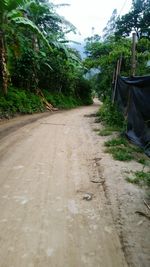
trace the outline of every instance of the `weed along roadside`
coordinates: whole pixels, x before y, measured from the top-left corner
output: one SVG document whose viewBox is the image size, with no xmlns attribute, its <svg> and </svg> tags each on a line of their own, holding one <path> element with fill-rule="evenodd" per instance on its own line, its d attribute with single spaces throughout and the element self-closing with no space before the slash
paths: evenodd
<svg viewBox="0 0 150 267">
<path fill-rule="evenodd" d="M 145 266 L 149 266 L 149 260 L 146 255 L 148 251 L 150 237 L 148 231 L 150 220 L 150 192 L 149 188 L 150 184 L 150 159 L 145 153 L 144 149 L 137 146 L 129 141 L 125 134 L 126 124 L 122 118 L 122 114 L 119 113 L 114 105 L 112 113 L 112 104 L 110 101 L 110 106 L 105 102 L 100 105 L 99 111 L 95 114 L 96 118 L 93 115 L 93 124 L 92 122 L 93 133 L 96 137 L 96 141 L 97 145 L 101 150 L 99 166 L 100 170 L 100 175 L 104 180 L 103 182 L 107 198 L 111 207 L 113 216 L 117 230 L 119 234 L 123 249 L 127 259 L 129 266 L 135 266 L 142 265 L 141 258 L 145 265 Z M 138 253 L 139 248 L 140 249 L 139 256 Z"/>
<path fill-rule="evenodd" d="M 126 138 L 125 132 L 127 128 L 126 123 L 122 115 L 118 110 L 117 106 L 113 105 L 110 101 L 110 103 L 106 101 L 107 102 L 103 103 L 99 110 L 97 114 L 97 118 L 94 122 L 101 122 L 101 128 L 96 130 L 99 136 L 108 136 L 109 140 L 104 141 L 105 150 L 103 150 L 107 153 L 110 153 L 114 159 L 114 160 L 121 161 L 128 161 L 126 162 L 133 161 L 133 160 L 137 162 L 141 165 L 141 171 L 137 172 L 133 170 L 131 171 L 134 177 L 132 178 L 127 178 L 128 181 L 134 183 L 134 182 L 138 184 L 144 184 L 148 186 L 150 185 L 150 160 L 148 156 L 144 154 L 144 148 L 137 146 L 130 142 L 128 138 Z"/>
</svg>

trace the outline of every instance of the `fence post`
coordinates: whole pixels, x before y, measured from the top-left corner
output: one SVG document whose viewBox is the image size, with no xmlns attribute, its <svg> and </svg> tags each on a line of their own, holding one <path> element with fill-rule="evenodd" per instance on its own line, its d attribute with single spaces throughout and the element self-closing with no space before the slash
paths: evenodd
<svg viewBox="0 0 150 267">
<path fill-rule="evenodd" d="M 136 68 L 136 33 L 133 33 L 132 36 L 132 55 L 131 70 L 131 76 L 135 76 Z"/>
<path fill-rule="evenodd" d="M 114 87 L 112 99 L 112 103 L 114 104 L 115 97 L 117 85 L 117 81 L 121 66 L 120 65 L 120 58 L 117 62 L 116 72 L 115 79 Z"/>
</svg>

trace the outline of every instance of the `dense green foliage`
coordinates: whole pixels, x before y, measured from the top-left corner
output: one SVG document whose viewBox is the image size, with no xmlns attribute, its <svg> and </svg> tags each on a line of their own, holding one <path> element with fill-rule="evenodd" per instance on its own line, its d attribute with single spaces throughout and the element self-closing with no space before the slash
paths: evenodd
<svg viewBox="0 0 150 267">
<path fill-rule="evenodd" d="M 97 115 L 98 115 L 100 119 L 104 124 L 108 126 L 112 126 L 118 128 L 123 129 L 123 128 L 125 125 L 125 123 L 123 115 L 118 109 L 117 105 L 111 103 L 111 102 L 108 97 L 102 105 Z"/>
<path fill-rule="evenodd" d="M 22 89 L 11 87 L 9 87 L 8 93 L 6 96 L 1 93 L 0 96 L 0 117 L 3 118 L 3 117 L 8 118 L 14 115 L 19 113 L 24 114 L 31 114 L 35 112 L 42 112 L 46 110 L 46 109 L 41 97 L 34 92 L 32 92 L 29 90 Z M 45 99 L 55 107 L 62 109 L 65 109 L 74 108 L 80 105 L 87 105 L 92 104 L 91 95 L 87 95 L 87 86 L 86 88 L 87 82 L 83 81 L 81 82 L 84 84 L 79 84 L 78 87 L 78 93 L 80 90 L 80 97 L 79 95 L 73 96 L 69 95 L 69 96 L 62 93 L 55 92 L 51 92 L 47 90 L 43 90 L 43 93 L 45 97 Z"/>
<path fill-rule="evenodd" d="M 104 101 L 107 97 L 111 98 L 112 92 L 112 88 L 113 74 L 116 68 L 117 60 L 122 57 L 121 72 L 122 76 L 131 76 L 131 52 L 132 42 L 131 33 L 135 30 L 138 40 L 136 47 L 136 75 L 146 75 L 150 74 L 150 8 L 150 0 L 134 0 L 132 6 L 131 11 L 125 15 L 121 17 L 117 16 L 116 10 L 113 11 L 113 13 L 104 30 L 104 36 L 102 37 L 96 35 L 91 37 L 92 38 L 87 38 L 85 48 L 87 56 L 84 62 L 87 69 L 96 68 L 100 70 L 98 74 L 93 77 L 90 82 L 97 93 L 100 99 Z"/>
<path fill-rule="evenodd" d="M 148 36 L 146 37 L 150 38 L 150 0 L 133 0 L 132 2 L 132 6 L 131 11 L 120 18 L 120 16 L 118 19 L 116 25 L 116 35 L 129 36 L 131 32 L 131 31 L 135 31 L 138 38 L 139 39 L 144 36 Z"/>
<path fill-rule="evenodd" d="M 99 70 L 89 81 L 99 98 L 103 102 L 98 113 L 98 121 L 102 121 L 104 126 L 99 132 L 99 135 L 104 136 L 112 134 L 112 129 L 117 130 L 124 131 L 126 127 L 126 121 L 123 115 L 118 110 L 117 106 L 112 103 L 112 94 L 114 83 L 114 78 L 116 74 L 116 69 L 117 61 L 121 58 L 121 70 L 120 75 L 128 77 L 132 75 L 131 67 L 132 43 L 132 38 L 131 34 L 134 30 L 137 36 L 136 51 L 136 75 L 150 75 L 150 0 L 133 0 L 132 7 L 130 11 L 126 15 L 119 17 L 116 10 L 114 10 L 111 17 L 104 30 L 104 35 L 101 37 L 97 35 L 87 38 L 85 48 L 87 57 L 84 61 L 84 65 L 88 70 L 93 69 Z M 133 149 L 123 144 L 119 145 L 111 146 L 106 149 L 112 154 L 115 159 L 122 160 L 130 160 L 136 158 Z"/>
<path fill-rule="evenodd" d="M 118 58 L 122 58 L 121 71 L 122 76 L 131 76 L 131 33 L 135 30 L 138 40 L 136 47 L 136 56 L 137 62 L 136 71 L 136 75 L 146 75 L 150 73 L 150 0 L 133 0 L 132 8 L 127 14 L 121 17 L 117 15 L 117 10 L 113 11 L 112 15 L 105 28 L 103 37 L 97 35 L 87 38 L 85 48 L 87 57 L 83 62 L 78 52 L 69 47 L 66 37 L 66 33 L 77 30 L 72 24 L 57 14 L 57 6 L 46 0 L 0 0 L 0 79 L 1 103 L 7 99 L 8 87 L 22 88 L 26 94 L 31 93 L 36 95 L 38 90 L 42 90 L 49 101 L 55 106 L 69 108 L 80 104 L 92 104 L 91 93 L 94 90 L 100 99 L 106 102 L 101 111 L 101 115 L 105 121 L 118 120 L 115 109 L 110 103 L 112 92 L 112 80 Z M 91 68 L 99 71 L 88 81 L 83 78 L 86 71 L 92 69 Z M 15 90 L 16 94 L 20 95 L 20 89 Z M 0 109 L 3 110 L 3 104 L 1 104 Z"/>
<path fill-rule="evenodd" d="M 121 76 L 131 76 L 131 39 L 121 37 L 117 40 L 115 36 L 110 36 L 108 40 L 102 41 L 88 41 L 86 45 L 87 57 L 84 62 L 85 66 L 89 69 L 92 68 L 96 68 L 100 69 L 100 73 L 95 75 L 91 80 L 91 83 L 101 100 L 103 100 L 108 97 L 111 97 L 112 93 L 112 86 L 113 74 L 116 67 L 117 60 L 122 56 Z M 150 40 L 146 38 L 139 39 L 137 46 L 137 55 L 136 53 L 137 62 L 136 75 L 146 75 L 150 73 L 150 68 L 148 64 L 147 64 L 150 59 Z"/>
<path fill-rule="evenodd" d="M 12 111 L 12 113 L 17 112 L 31 112 L 36 111 L 41 109 L 41 101 L 39 97 L 39 109 L 30 107 L 28 109 L 26 104 L 22 108 L 22 98 L 34 94 L 36 95 L 39 89 L 45 92 L 45 95 L 55 106 L 68 108 L 84 104 L 91 104 L 91 87 L 83 78 L 84 68 L 79 55 L 76 51 L 70 48 L 66 39 L 65 34 L 71 31 L 75 32 L 75 27 L 69 22 L 57 14 L 55 5 L 46 0 L 1 0 L 0 5 L 0 86 L 1 94 L 0 105 L 1 113 L 4 109 L 4 103 L 6 103 L 7 109 Z M 13 97 L 16 98 L 17 104 L 12 107 L 11 102 Z M 13 90 L 9 87 L 21 88 L 24 90 L 23 97 L 21 94 L 22 90 L 18 89 Z"/>
<path fill-rule="evenodd" d="M 44 111 L 44 106 L 41 100 L 38 96 L 33 93 L 29 91 L 23 90 L 16 88 L 9 88 L 8 94 L 6 96 L 0 95 L 0 117 L 6 117 L 6 118 L 17 113 L 21 113 L 24 114 L 28 113 L 30 114 L 36 112 L 40 112 Z"/>
<path fill-rule="evenodd" d="M 139 160 L 141 161 L 145 161 L 145 165 L 147 165 L 146 161 L 145 160 L 146 155 L 143 155 L 143 150 L 140 148 L 133 145 L 126 140 L 125 137 L 116 136 L 118 137 L 113 138 L 110 140 L 105 142 L 105 145 L 107 148 L 105 152 L 111 153 L 113 157 L 115 160 L 124 161 L 128 161 L 135 160 L 139 162 L 140 164 Z"/>
<path fill-rule="evenodd" d="M 31 114 L 35 112 L 41 112 L 45 111 L 45 107 L 43 102 L 41 98 L 39 96 L 32 92 L 23 89 L 13 88 L 15 87 L 10 87 L 6 96 L 2 95 L 0 95 L 0 117 L 4 117 L 7 118 L 17 113 L 26 114 Z M 81 100 L 78 98 L 73 97 L 69 96 L 65 96 L 64 94 L 60 93 L 52 93 L 45 90 L 43 91 L 44 95 L 47 101 L 48 101 L 55 107 L 66 109 L 69 108 L 73 108 L 82 104 L 83 104 Z"/>
</svg>

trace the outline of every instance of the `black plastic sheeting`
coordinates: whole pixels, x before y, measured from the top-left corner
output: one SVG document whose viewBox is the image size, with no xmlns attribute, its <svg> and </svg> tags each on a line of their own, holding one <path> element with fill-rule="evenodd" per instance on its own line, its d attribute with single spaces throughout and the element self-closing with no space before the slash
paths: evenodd
<svg viewBox="0 0 150 267">
<path fill-rule="evenodd" d="M 126 134 L 127 138 L 137 145 L 143 148 L 144 148 L 146 154 L 150 157 L 150 76 L 144 76 L 142 77 L 133 77 L 129 78 L 123 77 L 118 77 L 116 90 L 115 95 L 115 101 L 117 102 L 119 107 L 123 113 L 127 118 L 127 129 Z"/>
</svg>

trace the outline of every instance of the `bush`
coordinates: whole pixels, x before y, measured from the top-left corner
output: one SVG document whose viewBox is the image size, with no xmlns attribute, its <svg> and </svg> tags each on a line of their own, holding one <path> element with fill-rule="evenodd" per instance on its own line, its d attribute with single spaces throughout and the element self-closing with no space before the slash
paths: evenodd
<svg viewBox="0 0 150 267">
<path fill-rule="evenodd" d="M 88 80 L 87 80 L 82 77 L 81 76 L 78 80 L 76 92 L 76 96 L 78 100 L 79 98 L 81 102 L 81 104 L 86 105 L 91 105 L 93 103 L 92 96 L 92 89 L 90 84 Z"/>
<path fill-rule="evenodd" d="M 116 104 L 112 104 L 110 100 L 111 99 L 106 99 L 103 103 L 98 113 L 98 115 L 101 121 L 103 121 L 106 125 L 111 126 L 113 126 L 123 128 L 125 124 L 125 121 L 123 115 L 119 110 Z"/>
<path fill-rule="evenodd" d="M 55 107 L 62 109 L 67 109 L 76 107 L 80 105 L 81 105 L 81 101 L 78 100 L 78 99 L 71 96 L 65 96 L 64 94 L 60 93 L 55 93 L 57 92 L 52 93 L 46 90 L 43 90 L 44 95 L 47 101 L 53 105 Z"/>
<path fill-rule="evenodd" d="M 8 94 L 5 96 L 0 95 L 0 116 L 3 117 L 13 116 L 15 113 L 30 114 L 34 113 L 35 112 L 39 112 L 44 111 L 44 106 L 40 98 L 41 97 L 39 97 L 31 92 L 20 89 L 15 88 L 11 87 L 8 91 Z"/>
<path fill-rule="evenodd" d="M 43 103 L 43 102 L 39 96 L 30 91 L 25 90 L 13 87 L 8 88 L 8 93 L 6 96 L 0 95 L 0 117 L 8 117 L 12 116 L 17 113 L 26 114 L 31 114 L 35 112 L 40 112 L 44 111 L 45 107 Z M 79 85 L 77 94 L 75 93 L 71 95 L 66 95 L 62 93 L 57 92 L 53 92 L 53 93 L 47 90 L 43 90 L 44 95 L 47 101 L 53 105 L 55 107 L 62 109 L 68 109 L 76 107 L 85 104 L 90 104 L 92 103 L 91 96 L 91 91 L 88 86 L 88 85 L 85 80 L 84 82 Z"/>
<path fill-rule="evenodd" d="M 75 93 L 71 93 L 68 95 L 66 95 L 60 92 L 54 91 L 56 92 L 51 92 L 47 90 L 43 90 L 44 95 L 46 98 L 48 102 L 49 102 L 55 107 L 67 109 L 76 107 L 82 105 L 89 105 L 93 103 L 92 98 L 92 92 L 91 87 L 88 81 L 81 77 L 80 77 L 77 82 L 75 91 L 73 92 Z"/>
</svg>

